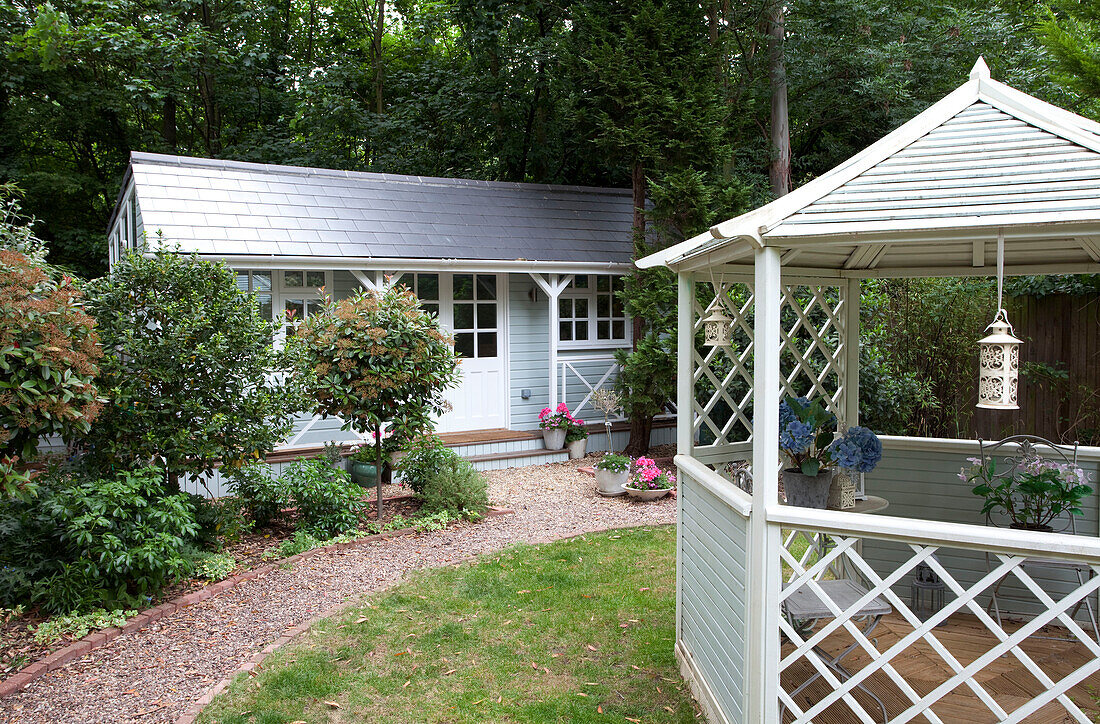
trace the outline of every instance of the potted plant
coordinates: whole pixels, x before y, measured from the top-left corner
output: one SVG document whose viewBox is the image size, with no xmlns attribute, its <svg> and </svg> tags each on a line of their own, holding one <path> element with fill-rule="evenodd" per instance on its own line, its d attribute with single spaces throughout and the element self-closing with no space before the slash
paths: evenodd
<svg viewBox="0 0 1100 724">
<path fill-rule="evenodd" d="M 639 457 L 636 462 L 637 470 L 624 487 L 627 494 L 634 498 L 647 501 L 657 499 L 668 495 L 675 482 L 675 475 L 670 472 L 662 472 L 651 458 Z"/>
<path fill-rule="evenodd" d="M 835 468 L 843 468 L 868 473 L 881 460 L 881 442 L 868 428 L 853 426 L 838 436 L 836 432 L 836 417 L 817 400 L 811 401 L 805 398 L 789 398 L 780 404 L 780 450 L 789 459 L 791 466 L 783 470 L 782 475 L 787 504 L 804 507 L 827 508 L 830 487 Z"/>
<path fill-rule="evenodd" d="M 603 496 L 608 497 L 620 496 L 625 494 L 624 487 L 630 477 L 631 461 L 629 457 L 613 453 L 608 453 L 603 455 L 594 467 L 598 493 Z"/>
<path fill-rule="evenodd" d="M 564 447 L 569 428 L 575 421 L 567 405 L 563 402 L 558 405 L 556 409 L 552 411 L 549 407 L 543 409 L 539 414 L 539 425 L 543 432 L 544 443 L 547 450 L 559 450 Z"/>
<path fill-rule="evenodd" d="M 565 443 L 568 449 L 568 454 L 570 459 L 576 459 L 584 457 L 586 452 L 586 445 L 589 434 L 587 427 L 583 420 L 571 418 L 566 432 Z"/>
<path fill-rule="evenodd" d="M 983 462 L 980 458 L 970 458 L 971 467 L 963 468 L 959 475 L 964 482 L 977 483 L 972 489 L 973 494 L 986 498 L 981 514 L 1001 513 L 1009 519 L 1011 528 L 1052 532 L 1051 523 L 1064 513 L 1081 516 L 1080 502 L 1094 491 L 1088 484 L 1088 474 L 1075 464 L 1054 462 L 1032 453 L 1006 473 L 997 474 L 993 456 Z"/>
<path fill-rule="evenodd" d="M 353 481 L 362 486 L 375 485 L 377 472 L 376 461 L 376 451 L 373 444 L 359 444 L 353 446 L 349 449 L 348 464 Z M 392 480 L 392 472 L 395 462 L 399 458 L 403 444 L 396 435 L 388 431 L 381 435 L 381 448 L 383 456 L 382 477 L 382 484 L 389 484 Z M 376 441 L 380 435 L 376 431 L 375 437 Z"/>
</svg>

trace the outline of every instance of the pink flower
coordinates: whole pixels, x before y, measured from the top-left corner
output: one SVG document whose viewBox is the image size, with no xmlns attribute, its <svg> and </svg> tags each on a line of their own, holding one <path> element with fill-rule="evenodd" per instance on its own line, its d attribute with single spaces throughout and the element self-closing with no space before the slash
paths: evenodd
<svg viewBox="0 0 1100 724">
<path fill-rule="evenodd" d="M 575 419 L 573 419 L 573 422 L 577 425 L 582 426 L 585 424 L 583 420 Z"/>
<path fill-rule="evenodd" d="M 556 411 L 560 413 L 565 413 L 568 415 L 570 411 L 568 405 L 563 402 L 557 406 Z"/>
<path fill-rule="evenodd" d="M 539 413 L 538 418 L 542 421 L 547 415 L 551 414 L 551 410 L 548 406 Z"/>
<path fill-rule="evenodd" d="M 646 457 L 640 457 L 636 460 L 636 464 L 640 467 L 651 467 L 655 465 L 654 460 Z"/>
</svg>

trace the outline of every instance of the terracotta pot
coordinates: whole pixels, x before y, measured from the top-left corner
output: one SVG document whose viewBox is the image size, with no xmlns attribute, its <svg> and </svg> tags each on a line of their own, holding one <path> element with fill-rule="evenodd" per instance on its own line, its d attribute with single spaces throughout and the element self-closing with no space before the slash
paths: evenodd
<svg viewBox="0 0 1100 724">
<path fill-rule="evenodd" d="M 562 450 L 565 444 L 566 431 L 563 429 L 546 429 L 542 430 L 545 448 L 549 450 Z"/>
<path fill-rule="evenodd" d="M 820 471 L 817 476 L 807 476 L 797 469 L 784 469 L 782 475 L 787 505 L 823 509 L 827 508 L 833 472 L 829 470 Z"/>
<path fill-rule="evenodd" d="M 617 497 L 626 494 L 624 486 L 629 479 L 630 473 L 629 469 L 619 472 L 604 470 L 596 468 L 595 475 L 597 486 L 597 492 L 601 495 L 607 497 Z"/>
</svg>

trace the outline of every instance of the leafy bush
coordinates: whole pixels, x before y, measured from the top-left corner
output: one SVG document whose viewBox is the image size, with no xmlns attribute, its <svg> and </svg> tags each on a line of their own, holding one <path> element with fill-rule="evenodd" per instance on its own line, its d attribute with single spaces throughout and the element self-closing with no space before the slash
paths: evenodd
<svg viewBox="0 0 1100 724">
<path fill-rule="evenodd" d="M 193 561 L 193 575 L 199 578 L 212 581 L 220 581 L 228 577 L 237 568 L 237 561 L 230 553 L 202 553 Z"/>
<path fill-rule="evenodd" d="M 29 476 L 18 471 L 17 461 L 32 459 L 36 454 L 39 437 L 57 433 L 68 439 L 88 432 L 102 405 L 94 381 L 100 356 L 93 320 L 81 310 L 81 293 L 71 278 L 51 279 L 41 266 L 22 254 L 12 250 L 0 250 L 0 494 L 11 496 L 19 493 L 30 483 Z"/>
<path fill-rule="evenodd" d="M 422 501 L 421 512 L 430 514 L 446 511 L 471 519 L 480 517 L 488 504 L 487 483 L 483 475 L 468 461 L 456 456 L 432 471 L 428 476 L 420 496 Z"/>
<path fill-rule="evenodd" d="M 38 603 L 48 612 L 57 613 L 86 610 L 94 606 L 122 602 L 136 602 L 160 589 L 166 582 L 188 571 L 188 562 L 181 552 L 186 542 L 198 532 L 186 494 L 164 496 L 162 472 L 152 467 L 135 472 L 124 472 L 113 478 L 89 479 L 54 472 L 41 476 L 39 495 L 32 500 L 16 501 L 0 510 L 0 604 L 8 606 L 26 602 Z"/>
<path fill-rule="evenodd" d="M 443 466 L 449 465 L 461 459 L 459 455 L 449 448 L 435 435 L 428 435 L 416 439 L 410 446 L 407 454 L 398 462 L 398 468 L 401 474 L 403 483 L 411 488 L 414 493 L 419 494 L 423 493 L 430 477 Z"/>
<path fill-rule="evenodd" d="M 66 637 L 72 640 L 81 639 L 90 632 L 107 628 L 123 626 L 128 618 L 137 614 L 137 610 L 107 610 L 99 608 L 83 614 L 75 613 L 53 616 L 35 628 L 34 639 L 38 644 L 49 644 Z"/>
<path fill-rule="evenodd" d="M 257 463 L 223 471 L 223 476 L 229 489 L 236 497 L 246 514 L 256 525 L 267 526 L 277 518 L 287 501 L 287 497 L 280 482 L 273 476 L 271 467 L 264 463 Z"/>
<path fill-rule="evenodd" d="M 320 536 L 326 537 L 357 529 L 360 517 L 366 509 L 361 488 L 352 482 L 346 470 L 335 468 L 320 459 L 302 459 L 291 463 L 280 477 L 279 482 L 298 511 L 298 529 Z"/>
<path fill-rule="evenodd" d="M 190 495 L 190 501 L 198 530 L 194 541 L 205 548 L 217 550 L 240 541 L 244 533 L 251 529 L 253 522 L 244 518 L 240 501 L 235 498 L 212 499 L 199 495 Z"/>
<path fill-rule="evenodd" d="M 100 366 L 99 385 L 111 400 L 90 433 L 88 453 L 103 469 L 132 467 L 153 459 L 163 460 L 170 484 L 178 481 L 179 475 L 209 473 L 218 464 L 227 469 L 262 457 L 289 433 L 295 412 L 304 406 L 290 375 L 271 374 L 288 366 L 285 356 L 271 345 L 278 326 L 274 321 L 262 318 L 255 298 L 239 291 L 234 273 L 227 266 L 163 250 L 147 257 L 133 252 L 116 263 L 109 275 L 88 284 L 88 307 L 95 320 L 106 355 Z"/>
</svg>

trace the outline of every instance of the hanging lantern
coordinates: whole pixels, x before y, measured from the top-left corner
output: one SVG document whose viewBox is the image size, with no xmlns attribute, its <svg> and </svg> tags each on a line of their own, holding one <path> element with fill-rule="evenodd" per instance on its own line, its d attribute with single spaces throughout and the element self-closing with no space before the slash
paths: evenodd
<svg viewBox="0 0 1100 724">
<path fill-rule="evenodd" d="M 976 407 L 986 409 L 1013 410 L 1018 409 L 1018 397 L 1019 345 L 1023 342 L 1012 334 L 1013 330 L 1007 319 L 1005 310 L 1000 309 L 993 323 L 986 328 L 992 333 L 979 341 L 980 358 L 979 400 Z"/>
<path fill-rule="evenodd" d="M 732 319 L 723 313 L 720 308 L 716 308 L 704 320 L 705 345 L 709 347 L 731 347 L 731 341 Z"/>
</svg>

